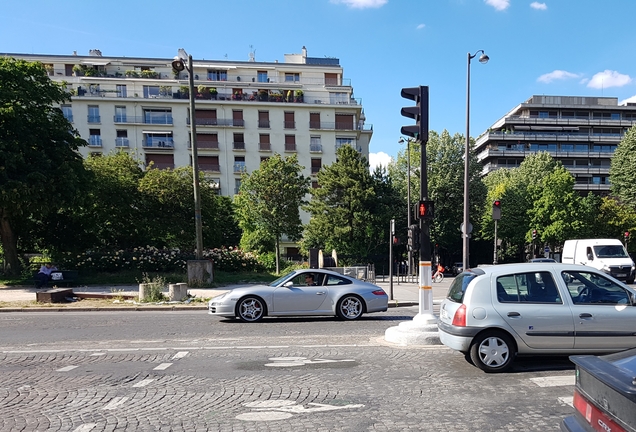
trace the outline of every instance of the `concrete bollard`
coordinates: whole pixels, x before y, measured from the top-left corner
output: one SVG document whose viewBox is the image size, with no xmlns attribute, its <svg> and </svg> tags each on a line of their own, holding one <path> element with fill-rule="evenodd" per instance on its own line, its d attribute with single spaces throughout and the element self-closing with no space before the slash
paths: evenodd
<svg viewBox="0 0 636 432">
<path fill-rule="evenodd" d="M 139 301 L 143 301 L 146 297 L 148 295 L 149 289 L 149 284 L 139 284 Z"/>
<path fill-rule="evenodd" d="M 187 284 L 183 283 L 179 283 L 175 284 L 169 284 L 169 297 L 170 301 L 182 301 L 187 298 Z"/>
</svg>

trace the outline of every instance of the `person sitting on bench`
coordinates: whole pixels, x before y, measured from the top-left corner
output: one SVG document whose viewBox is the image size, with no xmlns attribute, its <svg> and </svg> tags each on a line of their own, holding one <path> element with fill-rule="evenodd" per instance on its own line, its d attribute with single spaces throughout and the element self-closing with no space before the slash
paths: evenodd
<svg viewBox="0 0 636 432">
<path fill-rule="evenodd" d="M 36 275 L 36 288 L 39 289 L 48 283 L 51 279 L 51 273 L 58 270 L 56 266 L 51 263 L 47 263 L 41 267 Z"/>
</svg>

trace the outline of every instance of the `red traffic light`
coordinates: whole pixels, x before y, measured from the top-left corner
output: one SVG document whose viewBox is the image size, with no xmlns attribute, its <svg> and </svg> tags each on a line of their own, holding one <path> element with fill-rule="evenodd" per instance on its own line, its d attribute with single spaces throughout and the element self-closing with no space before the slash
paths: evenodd
<svg viewBox="0 0 636 432">
<path fill-rule="evenodd" d="M 624 233 L 624 237 L 627 238 L 629 238 L 630 234 L 628 231 Z"/>
<path fill-rule="evenodd" d="M 434 202 L 429 200 L 423 200 L 416 204 L 416 212 L 417 218 L 422 219 L 430 219 L 434 218 Z"/>
<path fill-rule="evenodd" d="M 500 200 L 496 200 L 493 202 L 493 206 L 498 207 L 502 206 L 501 205 L 501 201 Z"/>
</svg>

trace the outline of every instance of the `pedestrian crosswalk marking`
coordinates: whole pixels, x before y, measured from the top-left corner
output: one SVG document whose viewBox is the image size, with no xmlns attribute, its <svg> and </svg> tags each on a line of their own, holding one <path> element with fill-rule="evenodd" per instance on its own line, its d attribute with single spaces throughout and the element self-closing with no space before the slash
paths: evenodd
<svg viewBox="0 0 636 432">
<path fill-rule="evenodd" d="M 117 408 L 121 405 L 124 404 L 128 397 L 116 397 L 108 403 L 103 409 L 108 410 L 112 410 Z"/>
<path fill-rule="evenodd" d="M 163 363 L 154 368 L 154 370 L 164 370 L 171 366 L 173 364 L 171 363 Z"/>
<path fill-rule="evenodd" d="M 60 372 L 66 372 L 74 369 L 78 367 L 79 366 L 68 366 L 61 368 L 56 371 Z"/>
<path fill-rule="evenodd" d="M 88 432 L 92 430 L 92 429 L 96 427 L 96 423 L 88 423 L 80 426 L 73 430 L 73 432 Z"/>
<path fill-rule="evenodd" d="M 558 397 L 558 401 L 563 404 L 565 405 L 574 406 L 573 403 L 573 396 L 568 396 L 570 397 Z"/>
<path fill-rule="evenodd" d="M 185 357 L 190 352 L 186 351 L 179 351 L 181 352 L 177 352 L 172 358 L 172 360 L 179 359 Z"/>
<path fill-rule="evenodd" d="M 133 387 L 143 387 L 151 383 L 155 379 L 145 379 L 133 385 Z"/>
</svg>

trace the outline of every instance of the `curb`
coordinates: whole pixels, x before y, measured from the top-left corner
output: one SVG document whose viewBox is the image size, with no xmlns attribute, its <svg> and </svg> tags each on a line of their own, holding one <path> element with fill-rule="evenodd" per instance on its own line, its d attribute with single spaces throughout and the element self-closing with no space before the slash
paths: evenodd
<svg viewBox="0 0 636 432">
<path fill-rule="evenodd" d="M 132 306 L 113 307 L 109 306 L 105 307 L 40 307 L 0 308 L 0 313 L 7 312 L 67 312 L 100 312 L 105 311 L 110 312 L 133 311 L 181 311 L 204 310 L 208 309 L 207 305 L 205 306 Z M 393 300 L 388 303 L 388 308 L 417 306 L 420 302 L 406 301 L 400 302 Z"/>
</svg>

